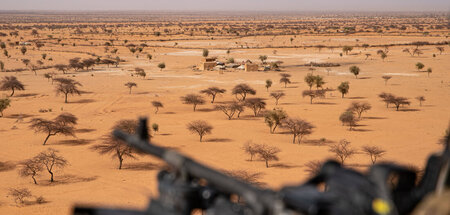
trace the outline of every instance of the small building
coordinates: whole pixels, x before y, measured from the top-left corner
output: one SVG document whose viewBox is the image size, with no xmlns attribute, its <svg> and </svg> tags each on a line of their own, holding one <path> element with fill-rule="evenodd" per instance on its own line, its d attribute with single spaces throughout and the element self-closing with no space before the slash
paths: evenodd
<svg viewBox="0 0 450 215">
<path fill-rule="evenodd" d="M 250 63 L 245 63 L 245 71 L 247 72 L 254 71 L 258 71 L 258 67 L 259 68 L 258 64 Z"/>
<path fill-rule="evenodd" d="M 200 70 L 213 70 L 216 65 L 217 65 L 216 60 L 218 58 L 212 57 L 207 57 L 209 58 L 204 58 L 199 67 Z"/>
</svg>

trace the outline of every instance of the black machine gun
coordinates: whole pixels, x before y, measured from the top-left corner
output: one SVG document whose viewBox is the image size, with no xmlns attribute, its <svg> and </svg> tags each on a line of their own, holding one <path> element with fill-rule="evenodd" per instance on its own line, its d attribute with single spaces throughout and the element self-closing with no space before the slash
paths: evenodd
<svg viewBox="0 0 450 215">
<path fill-rule="evenodd" d="M 418 182 L 416 173 L 403 167 L 393 164 L 374 164 L 366 174 L 362 174 L 353 170 L 345 168 L 335 161 L 327 161 L 322 167 L 317 175 L 298 186 L 285 187 L 278 191 L 259 188 L 208 167 L 176 152 L 155 145 L 150 142 L 147 124 L 147 119 L 141 117 L 136 134 L 132 135 L 118 130 L 113 131 L 114 136 L 141 151 L 164 160 L 171 168 L 167 170 L 161 170 L 157 177 L 158 182 L 159 198 L 151 200 L 148 208 L 144 211 L 137 211 L 117 209 L 79 207 L 75 207 L 74 215 L 184 215 L 191 214 L 195 211 L 200 211 L 204 214 L 220 215 L 225 214 L 236 215 L 240 214 L 251 215 L 287 215 L 291 214 L 324 215 L 353 214 L 362 215 L 401 215 L 411 213 L 427 194 L 450 188 L 449 169 L 450 164 L 449 137 L 444 140 L 445 149 L 440 153 L 430 156 L 422 179 Z"/>
</svg>

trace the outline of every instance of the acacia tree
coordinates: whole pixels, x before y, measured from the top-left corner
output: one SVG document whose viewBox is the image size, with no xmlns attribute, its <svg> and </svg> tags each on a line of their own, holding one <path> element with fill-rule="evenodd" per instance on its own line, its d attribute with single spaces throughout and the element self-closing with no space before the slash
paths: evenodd
<svg viewBox="0 0 450 215">
<path fill-rule="evenodd" d="M 34 118 L 29 122 L 31 123 L 30 128 L 34 129 L 36 133 L 43 133 L 47 134 L 47 135 L 43 143 L 43 145 L 45 145 L 49 138 L 58 134 L 61 134 L 67 136 L 74 136 L 75 134 L 75 130 L 74 125 L 76 125 L 78 119 L 73 114 L 67 113 L 63 113 L 56 117 L 52 120 L 48 120 L 40 118 Z"/>
<path fill-rule="evenodd" d="M 337 88 L 340 93 L 341 93 L 343 99 L 346 93 L 347 94 L 349 91 L 349 82 L 345 81 L 346 82 L 341 82 L 341 83 Z"/>
<path fill-rule="evenodd" d="M 270 131 L 270 133 L 274 133 L 276 128 L 281 125 L 283 120 L 287 118 L 287 114 L 284 110 L 280 109 L 273 109 L 275 110 L 267 111 L 264 116 L 265 122 L 269 127 Z"/>
<path fill-rule="evenodd" d="M 126 86 L 128 89 L 129 87 L 129 94 L 131 94 L 131 91 L 133 87 L 137 87 L 137 84 L 134 82 L 128 82 L 123 85 Z"/>
<path fill-rule="evenodd" d="M 246 100 L 244 104 L 245 104 L 245 106 L 253 110 L 255 118 L 257 116 L 258 116 L 262 109 L 265 109 L 266 104 L 262 98 L 250 98 Z"/>
<path fill-rule="evenodd" d="M 184 104 L 192 104 L 194 112 L 196 111 L 196 106 L 199 105 L 206 103 L 202 96 L 195 94 L 188 94 L 185 96 L 181 97 L 181 101 L 182 100 Z"/>
<path fill-rule="evenodd" d="M 144 80 L 146 76 L 146 71 L 145 73 L 144 69 L 137 67 L 135 69 L 135 74 L 142 77 Z"/>
<path fill-rule="evenodd" d="M 344 46 L 342 49 L 343 52 L 347 55 L 349 55 L 347 54 L 353 50 L 353 47 L 349 46 Z"/>
<path fill-rule="evenodd" d="M 295 141 L 298 136 L 298 143 L 300 144 L 303 137 L 312 133 L 312 129 L 316 127 L 312 125 L 312 124 L 302 119 L 294 118 L 288 118 L 283 121 L 283 127 L 287 128 L 293 135 L 293 142 L 291 143 L 295 144 Z"/>
<path fill-rule="evenodd" d="M 274 98 L 276 100 L 275 104 L 278 105 L 278 103 L 279 99 L 285 96 L 285 93 L 283 92 L 274 92 L 269 95 Z"/>
<path fill-rule="evenodd" d="M 419 62 L 418 61 L 415 65 L 418 71 L 420 72 L 421 69 L 423 69 L 425 65 L 423 63 Z"/>
<path fill-rule="evenodd" d="M 370 156 L 373 165 L 374 164 L 375 164 L 378 158 L 381 158 L 387 152 L 379 147 L 375 146 L 366 146 L 368 145 L 362 147 L 363 154 L 364 153 Z"/>
<path fill-rule="evenodd" d="M 357 151 L 350 146 L 350 142 L 344 139 L 342 139 L 338 143 L 331 146 L 330 147 L 329 151 L 335 153 L 335 155 L 340 161 L 343 166 L 345 161 L 345 160 L 350 157 L 354 155 Z"/>
<path fill-rule="evenodd" d="M 291 77 L 291 75 L 286 73 L 281 73 L 280 75 L 281 77 L 279 81 L 280 83 L 284 83 L 284 87 L 286 88 L 288 83 L 289 85 L 291 82 L 289 78 Z"/>
<path fill-rule="evenodd" d="M 255 90 L 248 85 L 246 84 L 237 84 L 232 90 L 232 95 L 235 95 L 238 100 L 241 101 L 245 101 L 247 95 L 254 95 L 256 94 L 256 90 Z M 242 98 L 238 98 L 238 95 L 242 96 L 240 97 Z"/>
<path fill-rule="evenodd" d="M 206 58 L 206 56 L 207 58 L 209 54 L 209 50 L 207 49 L 203 49 L 202 54 L 202 56 Z"/>
<path fill-rule="evenodd" d="M 242 105 L 236 105 L 239 103 L 234 102 L 232 103 L 231 103 L 223 105 L 216 105 L 215 108 L 216 110 L 220 110 L 221 111 L 227 116 L 230 121 L 234 115 L 237 111 L 238 112 L 241 107 L 242 109 Z"/>
<path fill-rule="evenodd" d="M 427 73 L 428 78 L 429 76 L 432 72 L 432 68 L 428 68 L 426 71 Z"/>
<path fill-rule="evenodd" d="M 309 173 L 310 176 L 314 176 L 318 174 L 319 174 L 321 168 L 323 164 L 322 162 L 317 160 L 312 160 L 314 161 L 310 161 L 305 164 L 306 169 L 305 171 Z"/>
<path fill-rule="evenodd" d="M 302 95 L 303 97 L 308 96 L 310 97 L 310 104 L 312 104 L 314 98 L 320 97 L 321 98 L 325 97 L 325 90 L 306 90 L 302 92 Z"/>
<path fill-rule="evenodd" d="M 381 77 L 383 78 L 385 82 L 385 87 L 387 84 L 388 80 L 389 80 L 393 77 L 391 76 L 386 75 Z"/>
<path fill-rule="evenodd" d="M 362 113 L 367 111 L 371 109 L 371 105 L 369 103 L 365 102 L 352 102 L 352 103 L 348 109 L 347 110 L 358 114 L 358 119 L 360 119 Z"/>
<path fill-rule="evenodd" d="M 310 73 L 309 73 L 305 76 L 304 80 L 307 84 L 309 87 L 309 89 L 310 91 L 315 82 L 316 76 L 315 76 Z"/>
<path fill-rule="evenodd" d="M 422 102 L 424 102 L 426 100 L 424 96 L 419 96 L 415 98 L 419 101 L 420 105 L 421 106 L 422 106 Z"/>
<path fill-rule="evenodd" d="M 37 155 L 34 159 L 38 160 L 46 169 L 50 175 L 50 182 L 54 182 L 54 168 L 59 168 L 61 169 L 68 165 L 68 164 L 67 160 L 63 157 L 57 154 L 59 151 L 52 148 L 50 148 L 45 151 L 44 151 Z"/>
<path fill-rule="evenodd" d="M 404 97 L 400 97 L 394 96 L 392 97 L 390 97 L 388 101 L 390 102 L 388 103 L 394 104 L 396 106 L 396 110 L 398 111 L 400 106 L 403 105 L 410 105 L 410 101 L 408 101 L 408 99 Z"/>
<path fill-rule="evenodd" d="M 125 158 L 129 157 L 130 158 L 135 158 L 134 154 L 138 152 L 135 149 L 127 144 L 123 141 L 119 139 L 112 135 L 111 131 L 104 139 L 101 143 L 92 147 L 92 149 L 97 151 L 101 154 L 111 154 L 113 158 L 117 158 L 119 162 L 118 169 L 122 169 L 122 165 Z M 116 122 L 112 129 L 113 130 L 120 130 L 126 133 L 135 134 L 138 124 L 137 120 L 121 120 Z"/>
<path fill-rule="evenodd" d="M 273 80 L 267 79 L 265 83 L 267 84 L 265 86 L 267 90 L 268 91 L 270 87 L 271 87 L 273 82 L 271 81 Z"/>
<path fill-rule="evenodd" d="M 356 126 L 357 119 L 356 118 L 353 112 L 349 111 L 346 111 L 340 115 L 339 120 L 343 123 L 341 124 L 349 126 L 349 130 L 351 131 L 354 126 Z"/>
<path fill-rule="evenodd" d="M 161 72 L 166 66 L 164 62 L 162 62 L 158 64 L 158 69 L 159 67 Z"/>
<path fill-rule="evenodd" d="M 155 114 L 157 114 L 159 110 L 159 108 L 163 108 L 164 107 L 162 103 L 158 101 L 152 101 L 152 104 L 155 108 Z"/>
<path fill-rule="evenodd" d="M 216 87 L 210 87 L 206 89 L 200 91 L 200 93 L 208 95 L 212 97 L 211 103 L 214 103 L 215 99 L 217 95 L 225 93 L 226 91 L 227 90 Z"/>
<path fill-rule="evenodd" d="M 386 108 L 388 108 L 390 103 L 391 99 L 395 97 L 393 94 L 382 92 L 384 93 L 381 93 L 378 95 L 382 100 L 383 101 L 386 103 Z"/>
<path fill-rule="evenodd" d="M 245 106 L 243 102 L 237 102 L 235 101 L 231 103 L 231 104 L 236 111 L 237 115 L 237 118 L 240 118 L 240 114 L 245 110 Z"/>
<path fill-rule="evenodd" d="M 318 75 L 316 77 L 315 75 L 314 82 L 315 86 L 316 84 L 316 89 L 319 90 L 317 89 L 322 88 L 325 83 L 325 81 L 324 81 L 322 76 Z"/>
<path fill-rule="evenodd" d="M 71 94 L 71 95 L 76 94 L 80 95 L 82 93 L 81 92 L 78 88 L 78 86 L 83 86 L 79 82 L 72 79 L 66 78 L 58 78 L 53 80 L 57 82 L 57 84 L 55 87 L 56 94 L 58 95 L 62 93 L 65 97 L 65 103 L 68 103 L 68 95 Z"/>
<path fill-rule="evenodd" d="M 259 147 L 258 152 L 259 157 L 265 161 L 266 167 L 267 169 L 269 166 L 269 161 L 278 161 L 279 159 L 277 155 L 281 150 L 280 149 L 276 147 L 270 146 L 264 144 Z"/>
<path fill-rule="evenodd" d="M 358 76 L 360 72 L 360 68 L 357 66 L 351 66 L 349 69 L 350 72 L 355 75 L 356 79 L 359 78 L 356 76 Z"/>
<path fill-rule="evenodd" d="M 54 65 L 54 67 L 55 68 L 59 71 L 60 71 L 64 74 L 66 74 L 66 72 L 68 68 L 68 66 L 63 64 L 58 64 Z"/>
<path fill-rule="evenodd" d="M 43 172 L 43 166 L 41 162 L 35 158 L 31 159 L 29 159 L 24 161 L 21 163 L 22 167 L 23 168 L 19 169 L 19 175 L 22 177 L 27 177 L 31 176 L 31 177 L 33 180 L 34 184 L 37 184 L 36 178 L 35 178 L 42 170 Z"/>
<path fill-rule="evenodd" d="M 23 84 L 14 76 L 5 76 L 0 83 L 0 90 L 10 90 L 13 92 L 9 95 L 12 96 L 13 96 L 15 92 L 15 90 L 23 90 L 25 89 Z"/>
<path fill-rule="evenodd" d="M 8 98 L 3 98 L 5 99 L 0 99 L 0 117 L 3 117 L 3 111 L 10 106 L 10 104 L 11 100 Z"/>
<path fill-rule="evenodd" d="M 250 161 L 252 161 L 254 156 L 257 155 L 259 150 L 261 146 L 260 144 L 255 144 L 251 141 L 247 141 L 242 148 L 244 151 L 246 153 L 250 155 Z"/>
<path fill-rule="evenodd" d="M 262 64 L 266 64 L 265 63 L 268 57 L 266 56 L 268 55 L 260 55 L 259 58 L 261 60 Z"/>
<path fill-rule="evenodd" d="M 200 142 L 202 142 L 203 135 L 210 134 L 213 128 L 210 124 L 205 121 L 201 120 L 195 120 L 197 121 L 193 121 L 188 124 L 187 125 L 187 129 L 192 133 L 196 133 L 200 136 L 199 137 Z"/>
</svg>

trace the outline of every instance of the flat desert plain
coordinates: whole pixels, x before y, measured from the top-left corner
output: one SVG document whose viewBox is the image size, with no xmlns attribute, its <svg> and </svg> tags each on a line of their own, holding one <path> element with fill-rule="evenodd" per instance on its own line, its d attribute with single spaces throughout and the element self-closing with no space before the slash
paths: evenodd
<svg viewBox="0 0 450 215">
<path fill-rule="evenodd" d="M 277 32 L 271 35 L 252 29 L 253 35 L 222 34 L 216 30 L 231 24 L 241 24 L 246 21 L 221 21 L 215 26 L 196 21 L 178 22 L 195 30 L 193 35 L 175 33 L 181 24 L 162 21 L 151 21 L 156 27 L 145 27 L 145 22 L 137 22 L 71 23 L 58 29 L 50 26 L 64 26 L 53 21 L 12 23 L 7 20 L 0 30 L 7 35 L 0 38 L 6 45 L 7 54 L 1 53 L 0 59 L 5 65 L 0 77 L 15 76 L 24 86 L 25 90 L 18 90 L 10 97 L 11 90 L 1 91 L 2 99 L 9 98 L 10 106 L 5 109 L 0 120 L 0 214 L 70 214 L 73 206 L 79 204 L 145 209 L 151 196 L 158 196 L 156 175 L 164 163 L 154 157 L 134 154 L 135 158 L 124 157 L 122 170 L 115 154 L 100 154 L 94 147 L 102 143 L 118 121 L 148 117 L 150 124 L 159 124 L 158 132 L 152 131 L 152 143 L 176 150 L 218 170 L 229 171 L 244 171 L 268 188 L 278 189 L 285 185 L 299 184 L 309 176 L 308 162 L 337 158 L 329 147 L 345 139 L 356 152 L 344 161 L 346 166 L 364 171 L 372 164 L 370 157 L 362 150 L 362 146 L 376 146 L 386 151 L 376 162 L 391 161 L 422 169 L 429 154 L 441 149 L 439 142 L 448 128 L 450 116 L 450 58 L 448 42 L 449 29 L 432 28 L 428 33 L 412 28 L 394 31 L 345 33 L 334 31 L 321 33 L 305 30 L 290 34 Z M 221 111 L 215 109 L 216 105 L 225 105 L 241 97 L 232 95 L 233 87 L 239 84 L 247 84 L 256 91 L 256 95 L 248 95 L 246 99 L 261 98 L 267 105 L 256 117 L 251 108 L 245 108 L 238 118 L 234 116 L 231 120 Z M 292 143 L 293 136 L 286 127 L 280 126 L 272 134 L 265 121 L 264 112 L 281 108 L 289 117 L 303 119 L 314 126 L 311 133 L 303 138 L 301 142 Z M 24 168 L 23 162 L 50 148 L 54 149 L 68 162 L 64 168 L 54 167 L 54 183 L 45 168 L 36 175 L 37 185 L 30 176 L 22 177 L 18 172 Z M 70 113 L 78 118 L 72 137 L 59 134 L 50 137 L 44 146 L 45 132 L 36 132 L 30 126 L 35 118 L 51 120 L 63 113 Z M 231 68 L 202 71 L 196 68 L 204 61 L 203 49 L 208 49 L 209 56 L 225 63 L 232 57 L 237 65 L 248 60 L 259 65 L 259 71 L 247 71 Z M 252 162 L 242 147 L 250 142 L 279 148 L 278 160 L 270 160 L 268 169 L 264 161 L 255 155 Z M 368 103 L 372 108 L 363 113 L 352 130 L 338 119 L 353 102 Z M 310 73 L 323 78 L 324 97 L 314 98 L 311 105 L 309 96 L 302 97 L 303 91 L 310 89 L 304 78 Z M 70 78 L 80 83 L 80 95 L 68 94 L 68 103 L 64 103 L 64 95 L 55 93 L 59 78 Z M 214 128 L 200 143 L 198 134 L 189 132 L 186 125 L 195 120 L 204 120 Z M 69 59 L 99 59 L 92 67 L 79 69 L 68 68 L 65 74 L 54 66 L 58 64 L 69 65 Z M 383 92 L 406 98 L 411 104 L 400 106 L 398 112 L 392 103 L 388 108 L 378 95 Z M 197 106 L 194 113 L 192 104 L 184 104 L 181 97 L 191 93 L 201 95 L 206 102 Z M 32 194 L 21 203 L 16 203 L 10 192 L 12 188 L 27 188 Z M 211 97 L 199 92 L 209 87 L 216 87 L 227 90 L 211 103 Z M 304 66 L 310 62 L 340 64 L 335 67 L 318 67 Z M 343 82 L 349 82 L 349 91 L 343 98 L 337 88 Z M 120 58 L 118 65 L 101 64 L 103 59 L 115 59 Z M 420 18 L 425 26 L 433 26 L 437 19 Z M 272 92 L 285 93 L 276 106 Z M 151 101 L 160 101 L 164 106 L 156 113 Z M 289 74 L 290 84 L 280 83 L 281 74 Z M 348 69 L 356 65 L 360 70 L 357 79 Z M 323 23 L 321 18 L 308 17 L 308 23 Z M 142 68 L 147 76 L 141 77 L 136 74 L 136 68 Z M 270 67 L 277 63 L 279 72 L 273 68 L 263 71 L 265 65 Z M 408 49 L 412 52 L 417 48 L 421 53 L 412 55 L 403 50 Z M 128 82 L 137 84 L 130 90 L 124 85 Z M 215 32 L 205 32 L 200 28 L 215 28 Z M 266 79 L 274 82 L 270 88 L 266 89 Z M 282 26 L 284 18 L 270 25 Z M 37 204 L 35 199 L 41 196 L 46 200 Z M 353 49 L 346 54 L 342 48 L 347 46 Z M 133 47 L 143 47 L 141 51 L 132 52 Z M 420 96 L 425 98 L 421 105 L 416 98 Z M 420 69 L 415 66 L 419 61 L 425 66 Z M 260 56 L 268 56 L 264 63 L 260 60 Z M 161 69 L 157 66 L 163 62 L 167 67 Z M 388 56 L 382 60 L 380 50 Z M 392 77 L 386 83 L 382 76 Z M 269 22 L 262 18 L 258 25 Z M 427 44 L 414 45 L 418 40 Z M 443 47 L 445 51 L 440 52 L 436 47 Z M 30 60 L 27 66 L 22 59 Z M 19 36 L 10 35 L 14 30 Z M 28 50 L 22 54 L 23 46 Z"/>
</svg>

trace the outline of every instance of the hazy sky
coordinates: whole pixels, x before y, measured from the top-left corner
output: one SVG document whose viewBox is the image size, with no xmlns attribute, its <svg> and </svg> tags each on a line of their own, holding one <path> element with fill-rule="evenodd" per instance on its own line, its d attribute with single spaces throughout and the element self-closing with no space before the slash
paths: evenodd
<svg viewBox="0 0 450 215">
<path fill-rule="evenodd" d="M 1 4 L 0 10 L 241 10 L 249 10 L 302 11 L 319 11 L 323 10 L 340 11 L 450 11 L 450 0 L 0 0 Z"/>
</svg>

